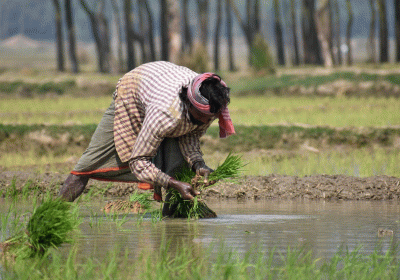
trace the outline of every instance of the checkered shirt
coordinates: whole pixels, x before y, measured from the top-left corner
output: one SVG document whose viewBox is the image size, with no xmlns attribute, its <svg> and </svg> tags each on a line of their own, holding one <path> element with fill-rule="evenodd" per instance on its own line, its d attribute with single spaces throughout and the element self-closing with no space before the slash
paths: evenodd
<svg viewBox="0 0 400 280">
<path fill-rule="evenodd" d="M 114 132 L 114 142 L 120 159 L 124 162 L 128 162 L 131 170 L 138 180 L 150 183 L 157 187 L 166 187 L 170 177 L 155 167 L 151 160 L 155 155 L 160 144 L 164 138 L 178 138 L 179 146 L 184 157 L 191 167 L 195 162 L 203 160 L 200 148 L 199 138 L 205 133 L 211 122 L 200 126 L 192 124 L 189 120 L 187 110 L 179 97 L 182 87 L 187 87 L 192 79 L 198 74 L 187 68 L 163 61 L 159 61 L 141 65 L 124 75 L 119 81 L 114 95 L 115 105 Z"/>
</svg>

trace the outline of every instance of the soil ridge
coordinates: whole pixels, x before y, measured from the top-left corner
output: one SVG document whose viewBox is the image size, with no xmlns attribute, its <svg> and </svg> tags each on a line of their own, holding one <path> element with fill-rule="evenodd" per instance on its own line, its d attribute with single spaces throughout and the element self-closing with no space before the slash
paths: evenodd
<svg viewBox="0 0 400 280">
<path fill-rule="evenodd" d="M 236 179 L 229 180 L 223 180 L 203 191 L 202 196 L 205 200 L 220 199 L 251 200 L 286 199 L 302 199 L 343 200 L 400 200 L 400 178 L 384 175 L 379 175 L 368 177 L 357 177 L 339 174 L 335 175 L 320 174 L 301 177 L 285 175 L 270 174 L 265 176 L 242 176 Z M 68 174 L 53 172 L 36 173 L 27 171 L 4 171 L 0 172 L 0 189 L 1 197 L 30 193 L 35 191 L 39 193 L 49 192 L 56 195 Z M 123 198 L 128 196 L 138 189 L 136 184 L 122 183 L 112 183 L 90 180 L 86 192 L 96 193 L 105 197 Z"/>
</svg>

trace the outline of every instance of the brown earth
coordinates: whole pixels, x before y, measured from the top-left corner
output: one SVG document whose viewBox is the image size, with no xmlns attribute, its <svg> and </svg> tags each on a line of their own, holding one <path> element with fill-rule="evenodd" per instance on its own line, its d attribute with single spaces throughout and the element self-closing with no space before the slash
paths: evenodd
<svg viewBox="0 0 400 280">
<path fill-rule="evenodd" d="M 269 199 L 296 199 L 300 198 L 304 199 L 343 200 L 396 200 L 400 199 L 400 178 L 388 176 L 377 176 L 361 178 L 344 175 L 316 175 L 303 177 L 279 175 L 272 174 L 267 176 L 244 176 L 237 179 L 221 181 L 202 192 L 202 196 L 205 200 L 214 199 L 256 200 Z M 32 191 L 44 192 L 49 191 L 54 194 L 56 194 L 67 175 L 53 172 L 36 173 L 31 171 L 0 171 L 0 191 L 3 196 L 28 193 Z M 107 197 L 119 198 L 128 196 L 136 190 L 136 184 L 120 183 L 115 183 L 111 184 L 94 180 L 90 180 L 86 191 Z"/>
</svg>

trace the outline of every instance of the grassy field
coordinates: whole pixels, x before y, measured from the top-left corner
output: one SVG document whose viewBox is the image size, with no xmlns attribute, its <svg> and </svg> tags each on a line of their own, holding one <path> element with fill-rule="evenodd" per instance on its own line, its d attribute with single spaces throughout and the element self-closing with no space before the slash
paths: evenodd
<svg viewBox="0 0 400 280">
<path fill-rule="evenodd" d="M 400 106 L 400 99 L 392 97 L 388 98 L 375 98 L 371 97 L 365 98 L 336 98 L 282 97 L 260 96 L 237 97 L 233 96 L 229 107 L 234 124 L 249 125 L 300 124 L 314 126 L 351 127 L 400 126 L 400 117 L 398 113 Z M 37 98 L 31 99 L 11 98 L 3 99 L 0 105 L 0 123 L 7 124 L 97 124 L 111 101 L 111 94 L 107 96 L 85 97 L 61 96 L 52 98 Z"/>
<path fill-rule="evenodd" d="M 381 174 L 400 176 L 400 171 L 395 162 L 399 154 L 398 135 L 385 144 L 385 148 L 362 144 L 370 138 L 384 139 L 394 133 L 389 129 L 375 135 L 373 131 L 376 127 L 391 127 L 396 130 L 400 124 L 400 116 L 397 111 L 400 106 L 400 99 L 379 97 L 357 98 L 326 98 L 260 96 L 248 96 L 246 97 L 233 97 L 230 106 L 231 116 L 240 134 L 219 142 L 211 149 L 207 149 L 213 141 L 206 137 L 204 142 L 205 158 L 214 167 L 225 157 L 229 149 L 234 149 L 237 154 L 243 151 L 244 159 L 249 162 L 245 174 L 252 175 L 265 175 L 271 173 L 302 176 L 321 173 L 328 174 L 342 173 L 355 176 L 371 176 Z M 55 125 L 54 132 L 66 137 L 75 129 L 86 130 L 82 125 L 91 125 L 89 131 L 92 131 L 101 118 L 104 110 L 110 105 L 111 96 L 87 97 L 76 97 L 68 95 L 48 98 L 5 98 L 0 104 L 0 124 L 29 125 L 25 129 L 35 130 L 34 125 Z M 25 151 L 32 143 L 24 143 L 24 150 L 3 148 L 4 151 L 0 157 L 0 165 L 7 168 L 65 162 L 69 159 L 79 157 L 85 147 L 79 147 L 72 152 L 66 147 L 53 151 L 32 146 L 31 150 Z M 354 129 L 371 128 L 373 132 L 360 135 L 344 131 L 336 137 L 329 136 L 327 142 L 348 147 L 344 149 L 335 149 L 316 146 L 314 142 L 324 138 L 338 129 Z M 217 124 L 215 122 L 207 135 L 217 140 Z M 67 125 L 63 132 L 57 129 L 57 125 Z M 279 154 L 267 151 L 271 149 L 280 150 Z M 44 137 L 40 135 L 41 127 L 36 138 Z M 286 142 L 289 144 L 277 144 Z"/>
</svg>

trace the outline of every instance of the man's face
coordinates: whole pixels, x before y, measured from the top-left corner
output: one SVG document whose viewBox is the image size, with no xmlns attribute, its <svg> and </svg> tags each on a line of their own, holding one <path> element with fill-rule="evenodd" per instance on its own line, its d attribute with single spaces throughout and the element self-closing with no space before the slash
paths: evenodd
<svg viewBox="0 0 400 280">
<path fill-rule="evenodd" d="M 193 105 L 190 105 L 190 107 L 188 111 L 189 113 L 190 120 L 193 124 L 198 125 L 203 125 L 215 119 L 216 115 L 215 114 L 211 115 L 205 114 L 196 109 Z"/>
</svg>

